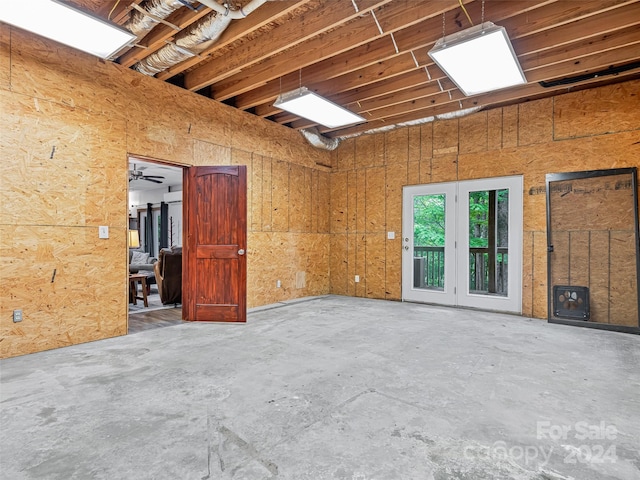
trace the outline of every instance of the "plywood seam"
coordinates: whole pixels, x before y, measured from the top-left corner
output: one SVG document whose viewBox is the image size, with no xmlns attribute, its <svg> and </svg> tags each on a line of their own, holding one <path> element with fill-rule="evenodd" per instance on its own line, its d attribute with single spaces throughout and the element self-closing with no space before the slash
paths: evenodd
<svg viewBox="0 0 640 480">
<path fill-rule="evenodd" d="M 556 114 L 556 95 L 552 96 L 552 113 L 551 111 L 552 119 L 552 137 L 551 141 L 553 142 L 557 140 L 556 137 L 556 128 L 555 124 Z"/>
<path fill-rule="evenodd" d="M 554 137 L 553 141 L 557 142 L 568 141 L 587 138 L 594 138 L 601 137 L 609 135 L 614 135 L 624 133 L 636 132 L 636 131 L 640 132 L 640 128 L 633 128 L 629 129 L 619 130 L 614 131 L 610 131 L 602 133 L 587 135 L 579 135 L 571 136 L 560 138 L 555 138 L 555 131 L 554 133 Z"/>
<path fill-rule="evenodd" d="M 568 250 L 567 254 L 568 256 L 567 269 L 568 285 L 572 285 L 571 274 L 571 237 L 572 232 L 568 230 L 568 241 L 567 246 L 568 244 Z"/>
<path fill-rule="evenodd" d="M 501 149 L 505 149 L 504 142 L 504 108 L 500 108 L 500 120 L 501 124 L 500 135 L 500 145 Z"/>
<path fill-rule="evenodd" d="M 520 123 L 521 109 L 520 111 L 521 104 L 517 104 L 516 107 L 516 143 L 515 147 L 517 148 L 525 145 L 521 145 L 520 141 L 521 135 Z"/>
<path fill-rule="evenodd" d="M 588 250 L 587 254 L 588 256 L 587 258 L 591 259 L 591 235 L 592 231 L 590 230 L 589 229 L 588 236 Z M 587 277 L 590 287 L 591 281 L 591 262 L 590 260 L 587 264 Z"/>
<path fill-rule="evenodd" d="M 486 111 L 484 112 L 485 116 L 485 123 L 486 127 L 485 132 L 485 145 L 486 147 L 484 151 L 489 151 L 489 113 L 490 112 Z"/>
<path fill-rule="evenodd" d="M 11 93 L 15 93 L 13 90 L 12 74 L 13 58 L 13 46 L 12 42 L 13 38 L 13 28 L 9 28 L 9 44 L 8 48 L 9 58 L 9 83 L 8 81 L 9 90 Z"/>
<path fill-rule="evenodd" d="M 318 221 L 317 214 L 318 216 L 317 206 L 318 202 L 316 197 L 317 193 L 317 175 L 312 169 L 311 174 L 311 190 L 310 194 L 311 198 L 311 203 L 310 207 L 311 211 L 310 230 L 311 233 L 318 233 Z M 314 225 L 314 217 L 316 221 L 315 228 Z"/>
<path fill-rule="evenodd" d="M 287 190 L 288 194 L 287 203 L 287 232 L 291 232 L 295 230 L 292 229 L 291 218 L 292 201 L 291 194 L 291 164 L 287 162 Z"/>
<path fill-rule="evenodd" d="M 608 230 L 608 246 L 607 251 L 608 255 L 607 270 L 608 277 L 607 280 L 607 287 L 608 291 L 607 300 L 607 323 L 611 323 L 611 230 Z"/>
<path fill-rule="evenodd" d="M 410 166 L 411 162 L 410 157 L 410 129 L 408 128 L 406 129 L 407 133 L 406 152 L 406 176 L 404 184 L 406 185 L 410 184 Z"/>
<path fill-rule="evenodd" d="M 521 146 L 520 143 L 520 110 L 521 104 L 517 104 L 516 125 L 516 148 Z"/>
<path fill-rule="evenodd" d="M 534 308 L 535 302 L 534 304 L 535 294 L 534 282 L 535 262 L 535 235 L 532 230 L 531 241 L 531 285 L 530 290 L 531 288 L 531 317 L 535 316 L 534 315 Z"/>
<path fill-rule="evenodd" d="M 384 218 L 384 230 L 385 232 L 388 224 L 387 217 L 388 210 L 386 190 L 387 190 L 387 181 L 386 174 L 387 170 L 386 166 L 388 159 L 388 138 L 386 133 L 383 135 L 384 169 L 384 189 L 385 189 L 383 197 L 384 199 L 384 209 L 385 213 Z M 385 244 L 384 253 L 384 298 L 386 298 L 388 294 L 387 275 L 387 265 L 386 246 Z"/>
<path fill-rule="evenodd" d="M 269 213 L 269 231 L 273 231 L 273 158 L 269 156 L 269 174 L 270 186 L 268 194 L 269 198 L 270 208 L 268 209 Z"/>
</svg>

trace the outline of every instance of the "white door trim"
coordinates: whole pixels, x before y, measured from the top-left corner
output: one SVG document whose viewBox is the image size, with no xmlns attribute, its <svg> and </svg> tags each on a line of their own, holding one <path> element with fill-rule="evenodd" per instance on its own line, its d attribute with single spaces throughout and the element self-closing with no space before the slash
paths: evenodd
<svg viewBox="0 0 640 480">
<path fill-rule="evenodd" d="M 523 222 L 523 176 L 512 176 L 459 182 L 458 191 L 458 233 L 458 239 L 457 304 L 461 306 L 522 314 L 522 244 Z M 475 294 L 469 292 L 469 223 L 469 192 L 488 190 L 499 190 L 509 188 L 509 212 L 508 292 L 507 296 Z"/>
<path fill-rule="evenodd" d="M 405 186 L 403 190 L 403 200 L 402 277 L 402 300 L 454 306 L 459 306 L 522 314 L 522 248 L 523 226 L 523 176 L 513 176 L 423 185 Z M 509 221 L 508 296 L 469 293 L 469 255 L 468 251 L 469 211 L 469 192 L 483 190 L 497 190 L 509 188 Z M 443 290 L 416 288 L 413 281 L 414 224 L 414 197 L 422 195 L 436 195 L 445 194 L 445 286 Z"/>
<path fill-rule="evenodd" d="M 402 300 L 449 305 L 456 305 L 455 292 L 456 254 L 447 255 L 448 252 L 454 252 L 455 248 L 456 226 L 456 202 L 457 186 L 456 182 L 411 186 L 405 186 L 403 190 L 403 205 L 402 272 Z M 414 198 L 418 196 L 445 194 L 445 261 L 444 290 L 438 290 L 415 288 L 413 283 L 414 221 Z"/>
</svg>

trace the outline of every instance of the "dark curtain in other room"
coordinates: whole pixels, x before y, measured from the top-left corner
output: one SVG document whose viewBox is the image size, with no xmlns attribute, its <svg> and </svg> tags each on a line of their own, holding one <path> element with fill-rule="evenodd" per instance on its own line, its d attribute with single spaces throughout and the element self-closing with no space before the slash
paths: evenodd
<svg viewBox="0 0 640 480">
<path fill-rule="evenodd" d="M 152 203 L 147 203 L 147 212 L 145 226 L 146 230 L 145 243 L 145 251 L 151 253 L 154 251 L 153 228 L 153 214 Z"/>
<path fill-rule="evenodd" d="M 159 247 L 160 249 L 169 247 L 168 240 L 168 204 L 164 202 L 161 202 L 160 207 L 160 230 Z"/>
</svg>

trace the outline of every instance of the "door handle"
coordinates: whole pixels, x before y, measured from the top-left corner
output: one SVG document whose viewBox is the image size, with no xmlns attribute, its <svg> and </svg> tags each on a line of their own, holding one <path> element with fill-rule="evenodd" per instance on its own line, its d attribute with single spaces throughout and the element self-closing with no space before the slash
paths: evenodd
<svg viewBox="0 0 640 480">
<path fill-rule="evenodd" d="M 405 245 L 404 248 L 405 250 L 409 250 L 409 246 L 407 245 Z"/>
<path fill-rule="evenodd" d="M 243 255 L 245 254 L 245 250 L 243 249 L 239 249 L 238 251 L 238 255 L 242 256 Z"/>
</svg>

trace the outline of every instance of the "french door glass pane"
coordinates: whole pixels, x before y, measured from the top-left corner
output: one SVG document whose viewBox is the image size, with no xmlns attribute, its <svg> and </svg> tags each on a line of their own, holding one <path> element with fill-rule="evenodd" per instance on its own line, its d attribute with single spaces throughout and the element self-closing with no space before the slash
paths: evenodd
<svg viewBox="0 0 640 480">
<path fill-rule="evenodd" d="M 508 296 L 508 250 L 509 190 L 505 189 L 495 190 L 471 191 L 469 195 L 469 293 Z"/>
<path fill-rule="evenodd" d="M 413 213 L 414 223 L 413 282 L 414 288 L 438 290 L 443 290 L 444 286 L 445 258 L 445 216 L 446 194 L 434 194 L 432 195 L 420 195 L 414 197 Z"/>
</svg>

